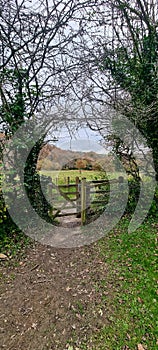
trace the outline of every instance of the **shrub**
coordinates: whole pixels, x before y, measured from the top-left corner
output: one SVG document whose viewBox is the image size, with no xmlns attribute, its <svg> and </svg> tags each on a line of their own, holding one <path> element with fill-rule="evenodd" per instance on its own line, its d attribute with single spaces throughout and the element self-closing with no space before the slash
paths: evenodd
<svg viewBox="0 0 158 350">
<path fill-rule="evenodd" d="M 7 210 L 2 194 L 2 192 L 0 192 L 0 224 L 2 225 L 7 219 Z"/>
</svg>

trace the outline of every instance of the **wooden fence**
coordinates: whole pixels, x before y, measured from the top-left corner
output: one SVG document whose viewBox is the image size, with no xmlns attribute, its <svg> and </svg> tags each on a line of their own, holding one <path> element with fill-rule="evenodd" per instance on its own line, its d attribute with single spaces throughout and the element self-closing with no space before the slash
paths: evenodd
<svg viewBox="0 0 158 350">
<path fill-rule="evenodd" d="M 106 200 L 98 198 L 91 201 L 91 196 L 97 194 L 97 195 L 102 194 L 105 196 L 108 195 L 109 191 L 108 188 L 109 182 L 107 179 L 93 180 L 89 181 L 85 178 L 79 179 L 79 177 L 76 177 L 76 181 L 74 183 L 70 183 L 70 179 L 68 176 L 66 183 L 61 185 L 57 185 L 56 183 L 50 182 L 48 186 L 48 190 L 49 200 L 52 206 L 52 215 L 54 218 L 57 217 L 76 215 L 77 217 L 81 217 L 81 225 L 84 225 L 86 221 L 86 215 L 91 206 L 91 202 L 97 204 L 102 204 Z M 121 175 L 118 179 L 110 180 L 110 184 L 114 183 L 120 186 L 124 180 Z M 58 207 L 58 205 L 60 202 L 62 206 Z M 69 210 L 74 209 L 71 211 Z"/>
</svg>

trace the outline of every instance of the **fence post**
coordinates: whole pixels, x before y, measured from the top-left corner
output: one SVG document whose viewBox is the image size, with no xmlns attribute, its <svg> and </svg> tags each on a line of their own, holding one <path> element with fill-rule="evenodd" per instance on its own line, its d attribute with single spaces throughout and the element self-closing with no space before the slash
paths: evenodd
<svg viewBox="0 0 158 350">
<path fill-rule="evenodd" d="M 48 200 L 51 206 L 50 214 L 54 213 L 53 212 L 52 199 L 52 190 L 53 186 L 51 181 L 49 184 L 48 182 Z"/>
<path fill-rule="evenodd" d="M 50 183 L 52 182 L 48 183 L 48 196 L 50 202 L 52 198 L 52 183 Z"/>
<path fill-rule="evenodd" d="M 81 205 L 80 190 L 80 180 L 78 176 L 76 178 L 76 193 L 77 191 L 76 200 L 76 212 L 78 218 L 80 215 L 81 209 Z"/>
<path fill-rule="evenodd" d="M 86 220 L 86 178 L 82 178 L 81 185 L 81 225 L 84 225 Z"/>
<path fill-rule="evenodd" d="M 70 182 L 70 177 L 68 175 L 67 180 L 68 192 L 70 191 L 70 186 L 69 188 Z"/>
<path fill-rule="evenodd" d="M 86 183 L 86 210 L 87 212 L 90 207 L 90 184 L 88 183 Z"/>
</svg>

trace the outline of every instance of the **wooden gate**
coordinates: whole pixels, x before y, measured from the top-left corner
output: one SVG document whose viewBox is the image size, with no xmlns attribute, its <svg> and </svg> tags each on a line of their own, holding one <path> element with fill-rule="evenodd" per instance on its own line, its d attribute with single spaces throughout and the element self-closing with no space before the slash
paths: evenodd
<svg viewBox="0 0 158 350">
<path fill-rule="evenodd" d="M 67 183 L 62 185 L 58 185 L 50 182 L 48 186 L 48 191 L 49 201 L 52 205 L 52 209 L 51 214 L 53 218 L 65 216 L 70 216 L 74 215 L 81 218 L 81 225 L 84 225 L 86 221 L 86 215 L 91 206 L 91 201 L 92 203 L 91 196 L 94 195 L 102 194 L 107 197 L 109 191 L 108 189 L 109 181 L 106 179 L 87 181 L 86 178 L 79 179 L 79 177 L 76 177 L 76 181 L 74 183 L 70 183 L 70 178 L 67 179 Z M 123 178 L 120 177 L 116 180 L 111 180 L 110 183 L 118 183 L 119 185 L 123 182 Z M 101 204 L 104 200 L 98 199 L 93 201 L 93 203 Z M 102 189 L 102 185 L 104 188 L 106 189 Z"/>
</svg>

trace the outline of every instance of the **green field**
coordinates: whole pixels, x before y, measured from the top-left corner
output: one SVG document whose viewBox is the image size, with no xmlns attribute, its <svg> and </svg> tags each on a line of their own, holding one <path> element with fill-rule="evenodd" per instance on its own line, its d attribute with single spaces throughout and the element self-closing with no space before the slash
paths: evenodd
<svg viewBox="0 0 158 350">
<path fill-rule="evenodd" d="M 88 180 L 97 180 L 106 178 L 106 174 L 105 172 L 90 170 L 81 170 L 81 174 L 79 170 L 69 170 L 51 171 L 43 170 L 39 172 L 41 173 L 39 174 L 49 176 L 52 178 L 52 181 L 58 183 L 58 184 L 62 184 L 67 183 L 68 176 L 70 179 L 70 183 L 74 183 L 76 178 L 77 177 L 79 177 L 81 179 L 85 177 Z M 111 173 L 109 177 L 112 178 L 117 178 L 122 174 L 118 172 L 114 172 L 116 173 Z"/>
</svg>

